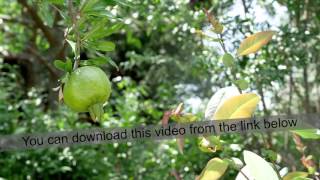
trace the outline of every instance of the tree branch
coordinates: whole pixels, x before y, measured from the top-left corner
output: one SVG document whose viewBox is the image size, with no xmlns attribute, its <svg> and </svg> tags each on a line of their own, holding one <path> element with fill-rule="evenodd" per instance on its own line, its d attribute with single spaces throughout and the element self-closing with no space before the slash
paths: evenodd
<svg viewBox="0 0 320 180">
<path fill-rule="evenodd" d="M 47 68 L 49 72 L 54 78 L 58 78 L 59 76 L 57 72 L 46 59 L 41 56 L 37 51 L 37 50 L 30 46 L 28 46 L 27 49 L 37 60 L 39 60 L 40 63 L 47 67 Z"/>
<path fill-rule="evenodd" d="M 49 27 L 45 26 L 43 22 L 39 16 L 38 15 L 35 9 L 28 4 L 26 0 L 18 0 L 19 3 L 24 7 L 25 7 L 38 28 L 41 29 L 41 30 L 51 46 L 53 46 L 57 43 L 52 33 L 51 32 Z"/>
</svg>

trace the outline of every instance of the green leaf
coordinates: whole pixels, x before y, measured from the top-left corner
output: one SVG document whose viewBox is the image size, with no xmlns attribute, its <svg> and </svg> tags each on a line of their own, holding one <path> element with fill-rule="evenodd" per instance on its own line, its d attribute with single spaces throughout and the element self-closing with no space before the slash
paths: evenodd
<svg viewBox="0 0 320 180">
<path fill-rule="evenodd" d="M 133 36 L 132 31 L 128 31 L 127 34 L 127 40 L 128 44 L 132 45 L 140 49 L 141 47 L 142 49 L 142 44 L 140 40 L 140 39 L 137 38 Z"/>
<path fill-rule="evenodd" d="M 108 63 L 111 59 L 110 57 L 99 57 L 97 58 L 90 59 L 88 60 L 84 60 L 80 61 L 80 65 L 83 66 L 101 66 Z"/>
<path fill-rule="evenodd" d="M 222 145 L 220 141 L 220 137 L 218 136 L 211 136 L 207 137 L 200 137 L 198 140 L 198 146 L 201 151 L 206 152 L 212 153 L 222 149 Z"/>
<path fill-rule="evenodd" d="M 124 0 L 112 0 L 121 6 L 133 8 L 133 5 Z"/>
<path fill-rule="evenodd" d="M 270 164 L 262 158 L 256 154 L 250 151 L 245 150 L 243 153 L 244 157 L 244 160 L 250 171 L 250 174 L 255 178 L 253 179 L 262 180 L 279 180 L 279 178 L 276 172 Z"/>
<path fill-rule="evenodd" d="M 120 30 L 124 25 L 123 23 L 117 23 L 113 25 L 109 28 L 107 30 L 106 28 L 105 34 L 106 32 L 105 36 L 108 36 Z"/>
<path fill-rule="evenodd" d="M 114 33 L 118 31 L 123 27 L 123 23 L 119 23 L 115 24 L 108 28 L 105 27 L 106 25 L 102 23 L 100 23 L 100 25 L 93 29 L 85 35 L 84 39 L 94 40 L 103 38 L 109 36 Z"/>
<path fill-rule="evenodd" d="M 291 180 L 299 178 L 297 177 L 305 178 L 309 175 L 308 174 L 307 172 L 295 171 L 296 172 L 291 172 L 287 174 L 283 177 L 283 180 Z"/>
<path fill-rule="evenodd" d="M 46 1 L 41 1 L 41 3 L 39 5 L 39 13 L 41 18 L 44 22 L 45 25 L 49 27 L 52 27 L 54 22 L 54 17 L 51 10 L 50 9 L 49 3 Z"/>
<path fill-rule="evenodd" d="M 312 180 L 314 179 L 303 177 L 297 177 L 295 178 L 291 179 L 293 180 Z"/>
<path fill-rule="evenodd" d="M 93 39 L 97 39 L 97 37 L 101 38 L 104 36 L 101 37 L 101 34 L 106 34 L 102 32 L 104 31 L 103 30 L 106 25 L 106 23 L 108 19 L 103 19 L 99 22 L 101 23 L 96 24 L 90 31 L 84 34 L 83 40 L 87 40 L 87 39 L 91 40 Z"/>
<path fill-rule="evenodd" d="M 97 41 L 99 42 L 89 43 L 89 47 L 91 47 L 97 50 L 104 51 L 114 51 L 115 47 L 115 44 L 113 42 L 109 41 Z"/>
<path fill-rule="evenodd" d="M 119 70 L 119 68 L 115 62 L 110 58 L 110 60 L 108 61 L 110 65 L 116 68 L 118 72 Z"/>
<path fill-rule="evenodd" d="M 241 43 L 239 48 L 237 52 L 237 55 L 241 56 L 246 55 L 257 52 L 259 50 L 272 39 L 272 36 L 277 32 L 273 31 L 263 31 L 265 32 L 260 32 L 252 35 L 248 37 Z"/>
<path fill-rule="evenodd" d="M 235 65 L 234 59 L 232 55 L 228 53 L 227 53 L 223 55 L 222 58 L 223 63 L 226 67 L 233 68 Z"/>
<path fill-rule="evenodd" d="M 59 5 L 63 5 L 64 4 L 64 0 L 48 0 L 48 2 L 54 4 Z"/>
<path fill-rule="evenodd" d="M 243 160 L 238 159 L 240 158 L 233 157 L 231 158 L 225 158 L 224 160 L 228 162 L 230 168 L 236 169 L 238 170 L 244 167 L 244 165 L 242 161 Z"/>
<path fill-rule="evenodd" d="M 262 154 L 270 160 L 270 161 L 275 162 L 277 159 L 277 155 L 278 155 L 275 151 L 267 149 L 262 149 Z"/>
<path fill-rule="evenodd" d="M 240 80 L 236 80 L 235 83 L 241 90 L 244 90 L 248 88 L 249 84 L 246 80 L 242 79 L 238 79 Z"/>
<path fill-rule="evenodd" d="M 72 41 L 67 39 L 66 41 L 67 41 L 72 49 L 73 52 L 76 56 L 76 43 Z"/>
<path fill-rule="evenodd" d="M 92 11 L 97 10 L 93 8 L 98 6 L 94 6 L 97 4 L 98 0 L 89 0 L 91 1 L 87 1 L 82 5 L 81 10 L 81 12 L 85 14 L 87 11 L 94 10 Z M 99 8 L 102 9 L 104 8 Z"/>
<path fill-rule="evenodd" d="M 224 174 L 228 167 L 228 163 L 219 158 L 213 158 L 208 162 L 206 166 L 201 173 L 198 179 L 201 180 L 217 180 Z"/>
<path fill-rule="evenodd" d="M 55 60 L 54 62 L 54 66 L 58 69 L 64 71 L 66 71 L 66 63 L 65 63 L 61 60 Z"/>
<path fill-rule="evenodd" d="M 177 115 L 172 115 L 172 117 L 171 118 L 175 121 L 179 123 L 184 123 L 193 122 L 197 120 L 197 116 L 192 114 L 193 113 L 185 113 L 187 114 Z"/>
<path fill-rule="evenodd" d="M 72 72 L 73 67 L 71 66 L 73 65 L 71 59 L 67 58 L 67 60 L 65 66 L 65 70 L 68 72 Z"/>
<path fill-rule="evenodd" d="M 62 60 L 55 60 L 54 62 L 54 66 L 60 70 L 67 72 L 71 72 L 72 70 L 72 62 L 69 58 L 65 61 L 67 62 L 63 62 Z"/>
<path fill-rule="evenodd" d="M 297 130 L 291 131 L 297 134 L 303 138 L 306 139 L 320 139 L 320 129 L 306 129 L 302 130 Z"/>
</svg>

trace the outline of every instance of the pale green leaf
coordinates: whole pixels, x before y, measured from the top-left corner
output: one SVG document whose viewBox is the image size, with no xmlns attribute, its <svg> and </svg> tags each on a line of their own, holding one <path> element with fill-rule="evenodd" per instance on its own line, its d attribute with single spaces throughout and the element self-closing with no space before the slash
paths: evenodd
<svg viewBox="0 0 320 180">
<path fill-rule="evenodd" d="M 277 173 L 269 163 L 262 158 L 256 154 L 250 151 L 245 150 L 243 153 L 244 157 L 244 160 L 250 172 L 250 174 L 255 178 L 253 179 L 262 180 L 279 180 Z"/>
<path fill-rule="evenodd" d="M 213 158 L 208 162 L 206 166 L 203 170 L 198 179 L 201 180 L 217 180 L 224 174 L 228 167 L 228 163 L 219 158 Z"/>
<path fill-rule="evenodd" d="M 228 53 L 227 53 L 223 55 L 222 58 L 223 63 L 226 67 L 233 68 L 235 65 L 234 59 L 232 55 Z"/>
<path fill-rule="evenodd" d="M 291 131 L 297 134 L 303 138 L 306 139 L 320 139 L 320 129 L 305 129 L 301 130 L 297 130 Z"/>
<path fill-rule="evenodd" d="M 295 171 L 296 172 L 291 172 L 287 174 L 283 177 L 283 180 L 290 180 L 297 179 L 299 177 L 305 178 L 309 175 L 308 174 L 307 172 Z"/>
<path fill-rule="evenodd" d="M 229 87 L 222 88 L 217 91 L 210 99 L 206 107 L 205 114 L 205 119 L 210 120 L 212 120 L 215 113 L 219 106 L 223 104 L 225 100 L 232 97 L 240 94 L 237 88 L 233 86 L 229 86 Z"/>
<path fill-rule="evenodd" d="M 226 100 L 218 109 L 215 113 L 214 116 L 214 120 L 229 119 L 247 118 L 251 117 L 257 105 L 260 100 L 259 96 L 253 93 L 244 93 L 246 94 L 242 94 L 235 96 L 234 96 Z"/>
<path fill-rule="evenodd" d="M 249 84 L 246 80 L 242 79 L 238 79 L 240 80 L 236 80 L 235 83 L 241 90 L 244 90 L 248 88 L 249 86 Z"/>
</svg>

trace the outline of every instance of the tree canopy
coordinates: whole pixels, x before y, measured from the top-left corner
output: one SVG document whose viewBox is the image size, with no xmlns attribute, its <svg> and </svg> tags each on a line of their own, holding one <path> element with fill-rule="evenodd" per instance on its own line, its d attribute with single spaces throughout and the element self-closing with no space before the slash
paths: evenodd
<svg viewBox="0 0 320 180">
<path fill-rule="evenodd" d="M 229 103 L 234 104 L 254 99 L 246 115 L 268 116 L 270 115 L 320 113 L 320 1 L 312 0 L 206 0 L 142 0 L 138 1 L 112 0 L 12 0 L 0 2 L 0 129 L 1 135 L 72 130 L 96 127 L 128 127 L 143 125 L 160 124 L 162 119 L 173 122 L 200 120 L 215 113 L 215 118 L 224 118 L 239 117 L 239 115 L 229 114 L 214 106 L 210 99 L 217 93 L 227 92 L 235 96 Z M 170 140 L 133 142 L 17 151 L 0 152 L 0 178 L 9 179 L 192 179 L 250 179 L 265 176 L 284 179 L 307 178 L 319 179 L 319 129 L 291 132 L 239 134 Z M 63 103 L 63 87 L 73 71 L 81 66 L 96 66 L 102 68 L 110 80 L 112 92 L 98 121 L 91 120 L 90 113 L 75 113 Z M 257 167 L 263 167 L 265 175 L 258 172 Z M 223 105 L 230 110 L 234 106 L 226 106 L 227 99 Z"/>
</svg>

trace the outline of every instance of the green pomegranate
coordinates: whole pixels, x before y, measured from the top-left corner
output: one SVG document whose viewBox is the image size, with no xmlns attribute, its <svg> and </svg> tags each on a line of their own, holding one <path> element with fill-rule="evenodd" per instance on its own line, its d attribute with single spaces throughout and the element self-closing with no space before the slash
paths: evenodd
<svg viewBox="0 0 320 180">
<path fill-rule="evenodd" d="M 93 120 L 101 120 L 103 113 L 104 113 L 103 108 L 103 104 L 108 100 L 111 93 L 111 84 L 107 76 L 104 71 L 97 67 L 91 66 L 85 66 L 75 69 L 70 75 L 64 86 L 63 90 L 64 100 L 65 104 L 69 107 L 74 111 L 79 112 L 89 112 Z"/>
</svg>

